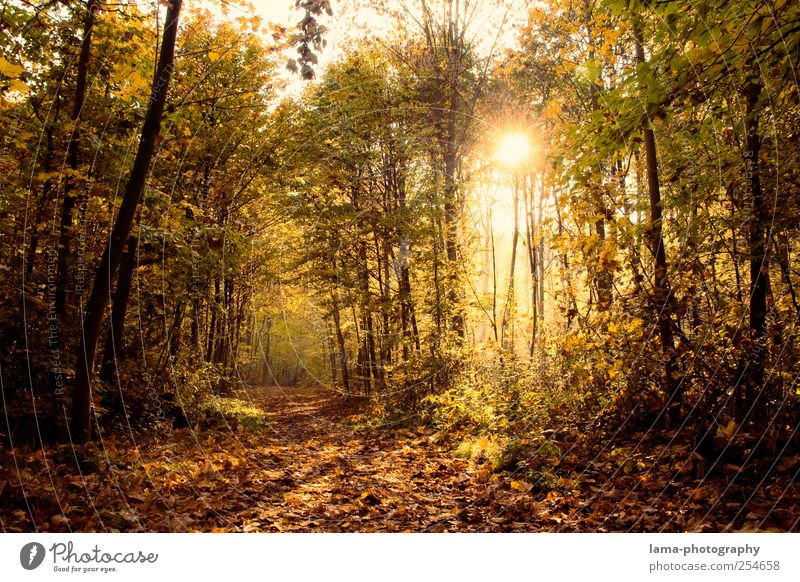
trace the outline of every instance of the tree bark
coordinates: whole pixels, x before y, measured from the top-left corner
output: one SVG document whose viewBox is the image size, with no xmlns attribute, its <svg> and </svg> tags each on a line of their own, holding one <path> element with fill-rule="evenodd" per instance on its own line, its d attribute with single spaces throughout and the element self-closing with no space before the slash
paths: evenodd
<svg viewBox="0 0 800 582">
<path fill-rule="evenodd" d="M 167 13 L 156 79 L 153 85 L 137 152 L 125 190 L 115 223 L 95 274 L 94 282 L 86 307 L 81 338 L 77 353 L 76 378 L 72 399 L 70 425 L 71 439 L 78 444 L 84 443 L 91 438 L 91 409 L 92 401 L 91 378 L 101 325 L 108 299 L 112 278 L 118 270 L 125 241 L 129 235 L 135 214 L 143 192 L 161 122 L 173 65 L 178 23 L 182 0 L 172 0 Z"/>
<path fill-rule="evenodd" d="M 513 186 L 513 203 L 514 217 L 509 274 L 509 279 L 500 328 L 501 342 L 501 347 L 513 354 L 514 350 L 514 346 L 513 331 L 514 327 L 513 318 L 515 302 L 516 302 L 515 291 L 516 257 L 520 234 L 519 229 L 519 186 L 517 177 L 515 175 Z M 510 330 L 510 341 L 509 338 L 509 328 Z"/>
<path fill-rule="evenodd" d="M 797 295 L 792 282 L 791 275 L 789 253 L 789 238 L 784 232 L 777 235 L 774 240 L 775 254 L 776 261 L 779 267 L 781 275 L 781 282 L 785 285 L 790 296 L 796 317 L 800 317 L 800 306 L 798 303 Z"/>
<path fill-rule="evenodd" d="M 530 189 L 528 186 L 528 180 L 526 176 L 523 181 L 524 204 L 526 231 L 525 235 L 528 254 L 528 262 L 531 279 L 531 339 L 528 346 L 529 350 L 529 356 L 534 357 L 538 332 L 538 313 L 539 293 L 537 292 L 539 285 L 538 279 L 539 275 L 538 256 L 536 250 L 537 226 L 536 219 L 533 208 L 533 199 L 534 185 L 531 180 Z"/>
<path fill-rule="evenodd" d="M 745 104 L 744 128 L 745 132 L 745 150 L 744 154 L 745 178 L 751 209 L 749 221 L 750 281 L 750 304 L 749 329 L 752 346 L 746 364 L 746 373 L 743 385 L 739 386 L 736 402 L 738 415 L 742 418 L 757 416 L 759 412 L 757 404 L 763 384 L 766 355 L 767 327 L 767 296 L 769 281 L 768 271 L 766 234 L 769 222 L 766 204 L 760 182 L 759 157 L 761 142 L 759 133 L 758 102 L 762 89 L 761 85 L 758 81 L 748 83 L 744 90 Z M 763 399 L 760 405 L 763 409 Z"/>
<path fill-rule="evenodd" d="M 220 284 L 219 279 L 216 275 L 214 278 L 214 292 L 213 301 L 210 307 L 211 314 L 206 343 L 206 362 L 213 363 L 215 349 L 216 336 L 218 325 L 218 312 L 220 309 Z"/>
<path fill-rule="evenodd" d="M 642 130 L 645 152 L 646 175 L 649 198 L 649 220 L 646 231 L 651 252 L 654 257 L 654 285 L 653 300 L 660 339 L 664 370 L 664 386 L 669 399 L 668 406 L 675 409 L 680 407 L 682 398 L 681 384 L 675 382 L 675 352 L 672 325 L 671 293 L 666 252 L 663 236 L 662 217 L 662 203 L 660 191 L 658 162 L 654 132 L 652 128 L 644 125 Z M 633 28 L 636 62 L 640 64 L 646 62 L 639 23 L 634 19 Z"/>
<path fill-rule="evenodd" d="M 350 389 L 348 363 L 345 339 L 342 329 L 338 302 L 334 295 L 333 300 L 332 313 L 336 334 L 338 349 L 338 357 L 340 364 L 342 382 L 345 393 L 349 395 Z"/>
<path fill-rule="evenodd" d="M 117 370 L 116 361 L 120 357 L 123 345 L 124 333 L 124 323 L 132 285 L 133 273 L 136 266 L 136 255 L 138 240 L 135 236 L 130 236 L 127 243 L 127 247 L 121 259 L 120 270 L 111 310 L 111 318 L 103 355 L 100 377 L 101 381 L 108 383 L 113 382 Z"/>
<path fill-rule="evenodd" d="M 56 313 L 62 318 L 66 312 L 67 287 L 69 283 L 68 268 L 72 234 L 73 213 L 76 201 L 73 191 L 73 185 L 79 165 L 79 147 L 81 136 L 80 119 L 85 100 L 89 60 L 91 51 L 91 41 L 95 18 L 95 13 L 99 6 L 99 0 L 88 0 L 85 17 L 81 48 L 78 62 L 75 95 L 71 114 L 72 130 L 67 147 L 67 159 L 72 175 L 67 176 L 64 182 L 64 196 L 60 219 L 57 264 L 58 273 L 55 300 Z"/>
<path fill-rule="evenodd" d="M 598 164 L 597 173 L 600 177 L 599 184 L 595 192 L 595 203 L 599 218 L 595 221 L 594 228 L 600 243 L 597 248 L 603 249 L 606 239 L 606 223 L 613 217 L 604 198 L 604 193 L 602 189 L 602 177 L 604 173 L 603 164 Z M 613 273 L 603 270 L 598 259 L 598 267 L 593 278 L 594 287 L 597 294 L 598 311 L 605 312 L 609 310 L 613 301 Z M 587 1 L 584 5 L 584 23 L 587 33 L 589 49 L 588 55 L 590 60 L 594 60 L 596 55 L 595 39 L 593 26 L 594 18 L 593 12 L 594 4 Z M 593 112 L 600 108 L 600 100 L 602 73 L 599 73 L 597 78 L 592 80 L 590 88 L 590 97 L 591 107 Z"/>
</svg>

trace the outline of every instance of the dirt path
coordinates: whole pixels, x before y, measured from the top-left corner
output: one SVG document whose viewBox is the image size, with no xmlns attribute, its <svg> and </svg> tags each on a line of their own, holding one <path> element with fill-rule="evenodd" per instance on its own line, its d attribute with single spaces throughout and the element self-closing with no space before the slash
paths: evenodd
<svg viewBox="0 0 800 582">
<path fill-rule="evenodd" d="M 335 395 L 318 390 L 266 387 L 248 390 L 242 397 L 265 409 L 272 423 L 272 433 L 258 450 L 261 454 L 249 458 L 262 472 L 265 494 L 257 501 L 258 511 L 253 520 L 229 525 L 258 531 L 437 531 L 491 528 L 491 518 L 480 506 L 487 487 L 475 481 L 466 461 L 454 458 L 451 449 L 438 444 L 432 433 L 376 428 L 355 428 L 348 417 L 353 412 Z"/>
<path fill-rule="evenodd" d="M 237 395 L 263 410 L 270 419 L 267 427 L 236 428 L 207 418 L 198 432 L 188 428 L 172 430 L 166 425 L 142 438 L 120 430 L 83 448 L 62 445 L 40 449 L 0 449 L 0 528 L 3 532 L 142 531 L 325 532 L 558 531 L 796 531 L 800 492 L 793 463 L 778 464 L 771 481 L 758 480 L 766 468 L 755 465 L 752 474 L 723 468 L 705 478 L 681 473 L 684 455 L 658 463 L 654 446 L 644 447 L 629 472 L 610 453 L 581 466 L 558 465 L 560 476 L 546 487 L 523 481 L 521 476 L 492 472 L 478 462 L 455 458 L 451 446 L 430 428 L 410 430 L 357 426 L 360 411 L 332 393 L 318 390 L 265 387 L 248 390 Z"/>
<path fill-rule="evenodd" d="M 498 488 L 465 460 L 457 459 L 430 429 L 411 430 L 356 427 L 357 411 L 334 394 L 318 390 L 261 387 L 237 395 L 264 410 L 270 419 L 267 427 L 243 429 L 214 423 L 198 431 L 187 428 L 171 430 L 165 424 L 157 433 L 138 438 L 121 431 L 83 447 L 60 445 L 33 452 L 0 451 L 0 523 L 5 532 L 144 531 L 342 532 L 501 531 L 532 529 L 531 524 L 512 523 L 489 508 L 490 493 Z"/>
</svg>

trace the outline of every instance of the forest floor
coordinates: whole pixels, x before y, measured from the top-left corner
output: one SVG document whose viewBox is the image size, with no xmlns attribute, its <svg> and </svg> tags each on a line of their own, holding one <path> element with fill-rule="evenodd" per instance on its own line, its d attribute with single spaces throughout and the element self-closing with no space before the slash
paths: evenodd
<svg viewBox="0 0 800 582">
<path fill-rule="evenodd" d="M 694 467 L 669 455 L 678 450 L 656 442 L 631 441 L 623 464 L 616 461 L 625 444 L 577 466 L 563 461 L 546 487 L 508 472 L 491 471 L 485 462 L 455 456 L 453 439 L 425 426 L 398 429 L 364 426 L 350 404 L 332 393 L 311 389 L 266 387 L 249 389 L 238 396 L 264 409 L 269 419 L 266 428 L 218 427 L 214 430 L 168 429 L 136 441 L 132 435 L 104 439 L 84 450 L 63 446 L 25 453 L 17 449 L 0 451 L 0 521 L 3 531 L 223 531 L 263 532 L 622 531 L 718 531 L 797 530 L 800 490 L 794 463 L 772 466 L 769 480 L 731 466 L 709 475 L 693 474 Z M 637 442 L 644 453 L 635 453 Z"/>
</svg>

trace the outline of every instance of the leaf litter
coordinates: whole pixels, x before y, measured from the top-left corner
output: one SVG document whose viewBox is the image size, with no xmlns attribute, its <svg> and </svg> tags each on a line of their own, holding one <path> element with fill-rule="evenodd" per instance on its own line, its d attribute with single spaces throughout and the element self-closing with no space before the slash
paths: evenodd
<svg viewBox="0 0 800 582">
<path fill-rule="evenodd" d="M 614 451 L 589 456 L 578 436 L 546 481 L 517 471 L 498 471 L 455 454 L 455 438 L 425 426 L 408 428 L 354 427 L 352 406 L 345 400 L 324 390 L 265 387 L 247 389 L 241 396 L 264 410 L 271 421 L 268 429 L 204 430 L 167 428 L 132 439 L 117 434 L 81 448 L 63 445 L 32 451 L 19 448 L 0 451 L 0 524 L 4 532 L 143 532 L 414 532 L 657 531 L 798 531 L 800 487 L 794 478 L 798 463 L 781 459 L 765 481 L 739 467 L 723 467 L 714 473 L 699 475 L 687 461 L 686 451 L 657 442 L 616 442 Z"/>
</svg>

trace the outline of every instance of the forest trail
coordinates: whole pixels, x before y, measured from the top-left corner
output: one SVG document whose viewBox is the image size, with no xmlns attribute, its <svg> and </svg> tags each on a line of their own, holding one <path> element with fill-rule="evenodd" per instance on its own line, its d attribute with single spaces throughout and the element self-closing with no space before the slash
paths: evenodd
<svg viewBox="0 0 800 582">
<path fill-rule="evenodd" d="M 236 428 L 221 417 L 199 419 L 200 431 L 189 428 L 171 429 L 168 422 L 157 431 L 140 436 L 118 431 L 84 447 L 57 444 L 32 453 L 19 450 L 0 451 L 0 516 L 1 530 L 61 532 L 94 531 L 319 532 L 486 531 L 531 530 L 531 523 L 511 523 L 490 507 L 489 471 L 453 454 L 452 443 L 443 443 L 437 431 L 424 427 L 413 429 L 358 426 L 363 417 L 354 405 L 333 392 L 315 389 L 268 386 L 239 391 L 236 396 L 266 412 L 266 426 Z"/>
<path fill-rule="evenodd" d="M 488 529 L 493 523 L 485 505 L 486 485 L 477 482 L 468 462 L 454 456 L 451 447 L 437 443 L 435 434 L 430 429 L 398 430 L 376 427 L 356 427 L 353 423 L 353 408 L 336 394 L 319 389 L 268 387 L 251 388 L 238 396 L 264 409 L 270 421 L 270 435 L 261 455 L 250 459 L 266 473 L 264 494 L 257 502 L 258 512 L 254 520 L 229 525 L 249 531 L 432 531 Z"/>
<path fill-rule="evenodd" d="M 267 416 L 256 426 L 234 426 L 217 414 L 193 419 L 193 428 L 172 429 L 168 422 L 143 437 L 117 430 L 85 447 L 58 445 L 38 449 L 0 449 L 0 524 L 4 532 L 152 531 L 173 532 L 354 532 L 713 531 L 797 530 L 798 486 L 790 476 L 792 458 L 777 467 L 773 481 L 758 480 L 765 467 L 731 473 L 727 467 L 705 477 L 691 475 L 684 460 L 686 451 L 677 446 L 675 459 L 658 462 L 655 452 L 628 457 L 630 465 L 619 465 L 612 450 L 579 467 L 563 458 L 551 483 L 524 481 L 524 475 L 492 470 L 492 464 L 480 456 L 467 459 L 456 456 L 454 435 L 421 425 L 410 428 L 365 425 L 364 407 L 326 390 L 269 386 L 240 390 L 236 396 Z M 647 447 L 665 455 L 666 447 L 653 442 Z"/>
</svg>

